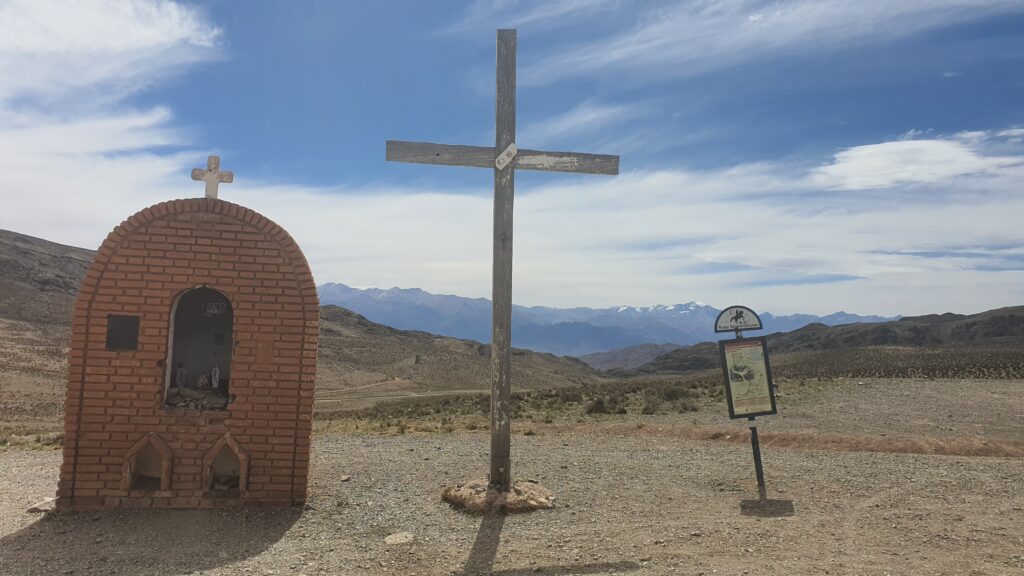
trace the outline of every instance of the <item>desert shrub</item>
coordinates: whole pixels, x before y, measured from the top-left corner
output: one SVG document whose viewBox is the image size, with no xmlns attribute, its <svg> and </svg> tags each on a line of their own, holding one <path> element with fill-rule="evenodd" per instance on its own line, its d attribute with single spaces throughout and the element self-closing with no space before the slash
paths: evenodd
<svg viewBox="0 0 1024 576">
<path fill-rule="evenodd" d="M 661 401 L 654 395 L 646 395 L 640 412 L 645 415 L 651 415 L 655 414 L 661 405 Z"/>
<path fill-rule="evenodd" d="M 678 412 L 680 413 L 697 411 L 698 407 L 697 403 L 692 400 L 685 399 L 678 402 Z"/>
<path fill-rule="evenodd" d="M 579 403 L 583 401 L 583 391 L 577 387 L 575 388 L 571 388 L 561 389 L 557 391 L 557 398 L 560 403 Z"/>
<path fill-rule="evenodd" d="M 605 401 L 604 397 L 598 396 L 589 403 L 586 408 L 586 414 L 605 414 L 609 413 L 609 409 Z"/>
</svg>

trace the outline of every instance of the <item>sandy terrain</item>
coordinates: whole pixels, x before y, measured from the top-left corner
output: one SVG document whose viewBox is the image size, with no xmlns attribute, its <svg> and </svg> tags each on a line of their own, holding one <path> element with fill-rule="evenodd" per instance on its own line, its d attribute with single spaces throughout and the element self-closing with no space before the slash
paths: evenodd
<svg viewBox="0 0 1024 576">
<path fill-rule="evenodd" d="M 0 447 L 0 576 L 65 574 L 114 576 L 200 574 L 212 575 L 443 574 L 682 574 L 979 575 L 1024 574 L 1024 383 L 1016 380 L 830 380 L 783 383 L 780 415 L 759 419 L 770 497 L 792 501 L 796 514 L 790 517 L 753 517 L 740 514 L 740 500 L 757 496 L 745 421 L 727 421 L 721 402 L 704 401 L 700 411 L 683 414 L 569 417 L 548 424 L 523 418 L 514 424 L 513 457 L 515 477 L 536 480 L 556 494 L 556 509 L 525 515 L 481 518 L 455 511 L 439 499 L 444 487 L 483 477 L 487 466 L 487 433 L 467 432 L 383 436 L 332 432 L 330 424 L 321 423 L 315 442 L 309 505 L 305 510 L 164 511 L 132 510 L 51 515 L 27 514 L 26 508 L 55 491 L 60 452 Z"/>
<path fill-rule="evenodd" d="M 771 497 L 794 501 L 795 517 L 761 518 L 740 515 L 739 500 L 757 495 L 748 445 L 615 433 L 547 433 L 513 438 L 517 476 L 538 480 L 557 495 L 557 508 L 525 515 L 483 518 L 457 513 L 439 500 L 442 487 L 482 476 L 486 469 L 487 435 L 465 432 L 452 434 L 381 436 L 326 434 L 316 439 L 309 507 L 300 511 L 122 511 L 41 517 L 24 512 L 30 504 L 54 491 L 60 456 L 58 452 L 9 450 L 0 454 L 0 574 L 154 574 L 441 574 L 464 573 L 527 574 L 1024 574 L 1024 461 L 1020 458 L 965 457 L 766 448 L 765 462 Z M 411 543 L 387 545 L 386 536 L 409 531 Z"/>
</svg>

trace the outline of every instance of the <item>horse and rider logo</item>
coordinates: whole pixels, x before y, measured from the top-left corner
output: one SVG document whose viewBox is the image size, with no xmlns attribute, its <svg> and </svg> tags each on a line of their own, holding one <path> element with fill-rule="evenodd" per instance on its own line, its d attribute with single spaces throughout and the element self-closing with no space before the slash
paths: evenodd
<svg viewBox="0 0 1024 576">
<path fill-rule="evenodd" d="M 762 329 L 762 325 L 760 319 L 754 311 L 744 306 L 732 306 L 725 309 L 721 312 L 716 320 L 715 327 L 715 332 L 727 332 L 737 330 L 755 330 Z"/>
</svg>

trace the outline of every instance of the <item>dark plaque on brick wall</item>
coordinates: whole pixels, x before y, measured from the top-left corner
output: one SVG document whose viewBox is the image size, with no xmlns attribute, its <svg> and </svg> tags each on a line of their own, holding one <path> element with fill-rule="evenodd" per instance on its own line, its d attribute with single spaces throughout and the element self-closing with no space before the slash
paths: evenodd
<svg viewBox="0 0 1024 576">
<path fill-rule="evenodd" d="M 107 315 L 107 325 L 106 348 L 109 350 L 136 350 L 138 345 L 139 323 L 139 316 L 111 315 Z"/>
</svg>

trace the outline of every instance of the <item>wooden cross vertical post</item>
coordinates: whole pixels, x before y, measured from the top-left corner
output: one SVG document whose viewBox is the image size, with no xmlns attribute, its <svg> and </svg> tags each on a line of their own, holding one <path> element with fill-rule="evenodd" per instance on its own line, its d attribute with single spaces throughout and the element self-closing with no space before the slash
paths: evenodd
<svg viewBox="0 0 1024 576">
<path fill-rule="evenodd" d="M 506 491 L 511 484 L 510 442 L 511 438 L 511 332 L 514 170 L 519 169 L 613 175 L 618 174 L 619 156 L 517 149 L 515 138 L 516 98 L 516 29 L 506 29 L 497 31 L 496 86 L 496 130 L 494 148 L 399 141 L 387 141 L 386 159 L 390 161 L 488 168 L 494 169 L 494 229 L 493 234 L 491 378 L 491 440 L 490 485 Z"/>
</svg>

